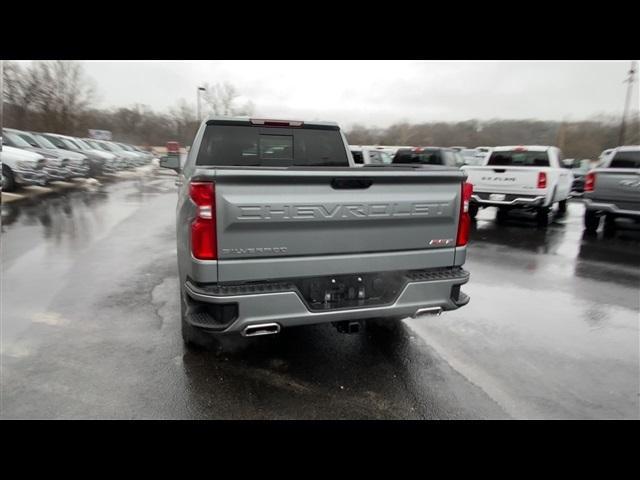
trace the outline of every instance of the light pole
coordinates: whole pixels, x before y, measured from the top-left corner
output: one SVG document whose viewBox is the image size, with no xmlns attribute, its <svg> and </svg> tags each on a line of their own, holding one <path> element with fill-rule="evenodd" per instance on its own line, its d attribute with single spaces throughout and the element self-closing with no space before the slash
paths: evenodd
<svg viewBox="0 0 640 480">
<path fill-rule="evenodd" d="M 197 92 L 197 112 L 198 122 L 202 121 L 201 120 L 200 92 L 202 91 L 206 91 L 206 88 L 204 87 L 198 87 Z"/>
<path fill-rule="evenodd" d="M 626 119 L 632 90 L 632 86 L 634 81 L 634 77 L 637 70 L 637 66 L 636 62 L 632 61 L 631 63 L 631 67 L 628 73 L 628 78 L 622 83 L 629 83 L 627 90 L 624 109 L 621 124 L 619 141 L 619 145 L 624 145 L 625 135 Z"/>
</svg>

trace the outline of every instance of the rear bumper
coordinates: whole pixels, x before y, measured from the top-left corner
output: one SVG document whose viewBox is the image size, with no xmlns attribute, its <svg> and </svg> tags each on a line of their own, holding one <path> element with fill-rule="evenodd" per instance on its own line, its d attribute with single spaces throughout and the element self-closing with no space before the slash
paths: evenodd
<svg viewBox="0 0 640 480">
<path fill-rule="evenodd" d="M 620 209 L 616 204 L 608 202 L 603 202 L 587 198 L 583 198 L 583 202 L 586 208 L 586 209 L 599 211 L 603 213 L 611 214 L 628 217 L 640 218 L 640 204 L 638 204 L 638 210 Z"/>
<path fill-rule="evenodd" d="M 245 290 L 249 287 L 231 287 L 231 294 L 225 293 L 219 287 L 209 288 L 196 285 L 188 281 L 184 285 L 184 291 L 191 301 L 200 304 L 224 305 L 237 307 L 235 319 L 220 328 L 212 316 L 200 314 L 186 317 L 187 322 L 194 326 L 220 333 L 242 332 L 246 327 L 268 323 L 276 323 L 281 327 L 307 325 L 348 320 L 355 321 L 369 318 L 402 317 L 414 316 L 419 310 L 440 308 L 444 311 L 454 310 L 469 303 L 469 297 L 460 290 L 460 286 L 468 282 L 470 274 L 459 267 L 442 274 L 442 268 L 431 273 L 413 274 L 392 303 L 385 305 L 340 309 L 310 310 L 299 292 L 284 283 L 276 283 L 261 287 L 263 291 L 244 294 L 234 294 L 238 289 Z"/>
<path fill-rule="evenodd" d="M 484 193 L 483 191 L 482 196 L 478 194 L 473 194 L 471 198 L 472 203 L 474 203 L 485 206 L 541 206 L 545 203 L 546 197 L 544 196 L 535 196 L 519 195 L 505 194 L 506 196 L 505 200 L 501 201 L 497 200 L 492 200 L 488 198 L 489 193 Z"/>
</svg>

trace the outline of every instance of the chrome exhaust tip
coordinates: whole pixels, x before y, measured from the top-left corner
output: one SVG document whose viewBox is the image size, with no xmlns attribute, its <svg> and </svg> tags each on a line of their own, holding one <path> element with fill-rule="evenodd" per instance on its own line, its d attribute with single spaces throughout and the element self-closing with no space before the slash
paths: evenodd
<svg viewBox="0 0 640 480">
<path fill-rule="evenodd" d="M 412 318 L 417 318 L 421 316 L 429 315 L 433 315 L 438 316 L 443 312 L 442 307 L 423 307 L 425 308 L 420 308 L 416 310 L 416 311 L 412 316 Z"/>
<path fill-rule="evenodd" d="M 278 334 L 281 328 L 278 323 L 266 323 L 264 324 L 258 324 L 246 326 L 241 332 L 242 336 L 246 337 L 250 337 L 268 335 Z"/>
</svg>

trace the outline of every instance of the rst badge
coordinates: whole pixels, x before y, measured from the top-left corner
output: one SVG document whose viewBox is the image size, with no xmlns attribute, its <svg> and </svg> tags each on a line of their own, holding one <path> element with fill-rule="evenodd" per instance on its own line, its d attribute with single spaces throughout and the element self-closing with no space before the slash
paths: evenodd
<svg viewBox="0 0 640 480">
<path fill-rule="evenodd" d="M 429 245 L 432 246 L 445 246 L 453 244 L 453 239 L 449 238 L 450 239 L 434 239 L 430 240 Z"/>
</svg>

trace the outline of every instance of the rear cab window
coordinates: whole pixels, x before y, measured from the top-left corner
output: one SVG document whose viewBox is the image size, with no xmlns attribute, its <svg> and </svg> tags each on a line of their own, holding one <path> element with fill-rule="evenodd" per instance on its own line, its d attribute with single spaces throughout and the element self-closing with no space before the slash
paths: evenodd
<svg viewBox="0 0 640 480">
<path fill-rule="evenodd" d="M 430 149 L 425 149 L 416 150 L 406 149 L 402 149 L 397 152 L 393 159 L 393 164 L 418 164 L 441 165 L 445 165 L 442 153 L 440 149 Z"/>
<path fill-rule="evenodd" d="M 544 151 L 512 150 L 507 151 L 494 151 L 491 155 L 486 165 L 489 166 L 510 166 L 514 167 L 518 166 L 527 167 L 549 167 L 550 165 L 548 153 Z"/>
<path fill-rule="evenodd" d="M 196 160 L 196 166 L 253 166 L 276 167 L 307 166 L 324 166 L 349 167 L 347 152 L 339 128 L 307 126 L 291 128 L 258 126 L 236 123 L 238 124 L 209 124 L 205 130 Z"/>
<path fill-rule="evenodd" d="M 610 163 L 609 168 L 623 168 L 640 169 L 640 151 L 617 151 Z"/>
</svg>

